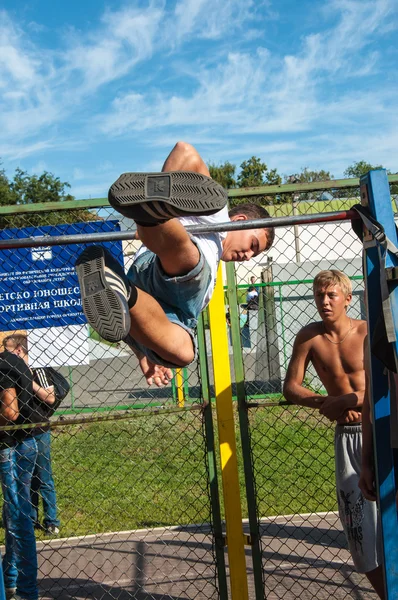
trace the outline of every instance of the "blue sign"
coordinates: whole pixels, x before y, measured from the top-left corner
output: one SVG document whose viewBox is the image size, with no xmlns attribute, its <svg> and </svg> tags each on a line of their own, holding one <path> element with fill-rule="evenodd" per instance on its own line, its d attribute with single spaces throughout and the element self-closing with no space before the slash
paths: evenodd
<svg viewBox="0 0 398 600">
<path fill-rule="evenodd" d="M 79 286 L 74 263 L 87 244 L 74 244 L 31 248 L 21 248 L 0 250 L 0 331 L 22 330 L 83 324 L 87 322 L 82 310 Z M 7 230 L 0 231 L 0 239 L 10 239 L 49 235 L 58 235 L 87 234 L 87 241 L 90 233 L 121 231 L 118 222 L 99 220 L 91 222 Z M 113 241 L 102 243 L 123 266 L 122 241 Z"/>
</svg>

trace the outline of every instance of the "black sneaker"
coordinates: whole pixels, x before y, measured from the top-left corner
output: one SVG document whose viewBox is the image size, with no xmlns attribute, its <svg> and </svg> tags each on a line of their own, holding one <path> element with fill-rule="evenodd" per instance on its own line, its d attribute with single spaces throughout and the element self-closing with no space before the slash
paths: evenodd
<svg viewBox="0 0 398 600">
<path fill-rule="evenodd" d="M 47 536 L 57 536 L 60 534 L 60 530 L 58 526 L 52 524 L 45 527 L 45 532 Z"/>
<path fill-rule="evenodd" d="M 131 287 L 122 267 L 107 250 L 100 246 L 90 246 L 83 251 L 76 262 L 76 269 L 80 286 L 83 310 L 88 322 L 101 337 L 111 342 L 117 342 L 121 340 L 129 333 L 130 321 L 128 301 L 131 291 Z"/>
<path fill-rule="evenodd" d="M 216 213 L 227 205 L 227 193 L 225 189 L 211 178 L 195 172 L 177 171 L 173 172 L 151 173 L 123 173 L 111 187 L 108 194 L 109 203 L 119 212 L 129 218 L 134 219 L 136 223 L 149 226 L 159 224 L 175 217 L 209 215 Z"/>
</svg>

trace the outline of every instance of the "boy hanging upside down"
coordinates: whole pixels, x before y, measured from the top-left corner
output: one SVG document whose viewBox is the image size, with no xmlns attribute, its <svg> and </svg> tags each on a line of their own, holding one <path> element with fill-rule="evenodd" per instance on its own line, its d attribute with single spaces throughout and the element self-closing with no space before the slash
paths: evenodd
<svg viewBox="0 0 398 600">
<path fill-rule="evenodd" d="M 78 258 L 76 266 L 81 292 L 83 309 L 89 323 L 104 339 L 114 342 L 124 339 L 134 351 L 149 385 L 153 382 L 159 386 L 168 383 L 172 376 L 170 368 L 185 366 L 195 359 L 194 333 L 199 314 L 207 305 L 214 289 L 219 261 L 246 261 L 270 248 L 274 238 L 274 228 L 267 228 L 189 235 L 185 225 L 212 225 L 225 222 L 267 218 L 270 214 L 257 204 L 242 204 L 227 212 L 227 192 L 211 178 L 207 167 L 193 146 L 179 141 L 167 158 L 161 173 L 128 173 L 121 175 L 109 190 L 109 202 L 120 213 L 136 222 L 139 239 L 143 242 L 127 275 L 121 265 L 101 246 L 89 246 Z"/>
</svg>

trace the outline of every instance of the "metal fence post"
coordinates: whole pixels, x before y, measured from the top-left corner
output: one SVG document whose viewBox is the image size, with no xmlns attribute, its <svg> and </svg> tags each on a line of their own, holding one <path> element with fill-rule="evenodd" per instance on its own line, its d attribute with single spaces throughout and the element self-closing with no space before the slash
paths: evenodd
<svg viewBox="0 0 398 600">
<path fill-rule="evenodd" d="M 183 390 L 185 401 L 189 400 L 189 374 L 188 370 L 185 366 L 182 370 L 183 382 Z"/>
<path fill-rule="evenodd" d="M 175 371 L 175 381 L 177 393 L 177 405 L 180 407 L 184 407 L 185 403 L 185 399 L 183 385 L 183 372 L 182 368 L 176 368 Z"/>
<path fill-rule="evenodd" d="M 230 310 L 233 353 L 239 419 L 241 443 L 243 458 L 250 533 L 250 539 L 255 587 L 256 600 L 263 600 L 265 596 L 263 581 L 262 555 L 260 544 L 259 524 L 258 520 L 254 473 L 251 450 L 251 445 L 248 412 L 246 401 L 245 380 L 244 367 L 241 344 L 239 320 L 238 302 L 234 264 L 229 262 L 226 266 L 228 299 Z"/>
<path fill-rule="evenodd" d="M 0 558 L 0 600 L 6 600 L 5 589 L 3 574 L 2 561 Z"/>
<path fill-rule="evenodd" d="M 232 600 L 248 600 L 248 586 L 244 542 L 244 535 L 242 529 L 242 515 L 238 469 L 233 407 L 232 402 L 232 391 L 224 298 L 221 266 L 220 264 L 216 284 L 212 299 L 209 305 L 209 315 L 217 415 L 222 476 L 227 536 L 227 545 L 229 561 L 231 592 Z"/>
<path fill-rule="evenodd" d="M 398 600 L 398 573 L 397 569 L 398 559 L 398 528 L 395 495 L 394 458 L 390 439 L 390 393 L 388 377 L 382 364 L 375 356 L 371 354 L 371 384 L 373 400 L 373 423 L 375 447 L 376 473 L 378 482 L 383 543 L 386 590 L 388 599 Z M 384 228 L 387 237 L 398 247 L 398 239 L 392 209 L 390 193 L 386 171 L 382 169 L 370 172 L 361 178 L 361 202 L 370 209 L 371 214 Z M 377 319 L 383 316 L 383 309 L 381 289 L 381 275 L 387 276 L 387 272 L 383 273 L 384 267 L 378 247 L 372 236 L 366 235 L 364 239 L 365 269 L 365 278 L 368 308 L 369 341 L 373 338 Z M 398 296 L 397 277 L 389 282 L 392 287 L 389 288 L 396 340 L 398 338 Z M 387 251 L 386 268 L 398 267 L 398 259 Z M 397 356 L 398 345 L 395 341 L 395 351 Z"/>
<path fill-rule="evenodd" d="M 222 525 L 216 461 L 213 418 L 212 411 L 207 354 L 203 313 L 198 322 L 197 333 L 199 362 L 201 382 L 201 391 L 203 399 L 203 414 L 209 474 L 209 481 L 213 528 L 215 543 L 214 543 L 217 568 L 217 574 L 219 589 L 219 600 L 228 600 L 228 593 L 224 550 L 225 542 Z"/>
<path fill-rule="evenodd" d="M 73 387 L 73 368 L 69 366 L 68 369 L 68 376 L 70 388 L 71 404 L 71 408 L 74 409 L 75 407 L 75 399 Z"/>
</svg>

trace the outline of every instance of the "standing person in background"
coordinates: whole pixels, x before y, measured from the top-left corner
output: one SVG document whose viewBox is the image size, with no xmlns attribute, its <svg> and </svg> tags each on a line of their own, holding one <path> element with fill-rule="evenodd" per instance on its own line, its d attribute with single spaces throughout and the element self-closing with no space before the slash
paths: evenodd
<svg viewBox="0 0 398 600">
<path fill-rule="evenodd" d="M 320 322 L 311 323 L 299 331 L 294 344 L 293 352 L 284 384 L 284 396 L 295 404 L 316 409 L 331 421 L 336 423 L 335 436 L 335 454 L 336 484 L 339 514 L 357 572 L 364 573 L 380 597 L 385 598 L 383 575 L 381 564 L 381 538 L 376 505 L 364 498 L 358 484 L 360 479 L 362 438 L 361 413 L 365 389 L 364 353 L 363 349 L 367 328 L 366 322 L 349 318 L 346 312 L 352 298 L 352 288 L 350 280 L 345 274 L 335 270 L 318 272 L 313 285 L 315 302 L 321 318 Z M 310 361 L 313 365 L 328 395 L 322 396 L 303 386 L 304 377 Z"/>
<path fill-rule="evenodd" d="M 58 535 L 60 522 L 57 516 L 56 493 L 52 470 L 51 455 L 51 436 L 49 424 L 49 419 L 58 407 L 62 399 L 56 393 L 52 379 L 54 370 L 50 368 L 30 369 L 33 376 L 33 390 L 38 401 L 35 408 L 37 415 L 34 422 L 48 423 L 34 432 L 38 452 L 31 483 L 31 513 L 35 528 L 42 528 L 38 519 L 39 501 L 40 495 L 43 502 L 43 529 L 49 535 Z M 3 342 L 5 348 L 11 351 L 17 348 L 24 349 L 23 359 L 28 363 L 28 349 L 27 336 L 20 334 L 14 334 L 5 338 Z M 67 393 L 69 386 L 65 380 Z M 64 379 L 61 375 L 56 375 Z"/>
<path fill-rule="evenodd" d="M 2 513 L 3 525 L 5 529 L 5 553 L 2 562 L 3 573 L 7 599 L 12 597 L 16 589 L 17 568 L 13 563 L 13 550 L 15 537 L 17 536 L 17 526 L 19 514 L 16 483 L 14 473 L 14 447 L 16 443 L 15 439 L 11 431 L 0 431 L 0 475 L 3 498 L 3 506 Z M 6 390 L 0 390 L 0 426 L 10 426 L 15 422 L 19 415 L 18 401 L 16 395 L 12 393 L 6 393 Z M 13 365 L 8 363 L 6 359 L 5 353 L 0 353 L 0 373 L 5 374 L 5 372 L 13 369 Z M 15 363 L 15 357 L 11 356 L 11 363 Z"/>
<path fill-rule="evenodd" d="M 258 309 L 259 305 L 259 296 L 258 292 L 254 286 L 250 286 L 252 287 L 249 287 L 248 292 L 246 297 L 247 309 L 250 310 Z"/>
<path fill-rule="evenodd" d="M 8 488 L 4 504 L 4 511 L 6 535 L 6 554 L 4 560 L 4 579 L 7 597 L 17 600 L 38 600 L 37 574 L 38 568 L 37 562 L 36 543 L 31 513 L 30 491 L 33 472 L 37 457 L 37 445 L 33 428 L 16 430 L 13 434 L 15 443 L 7 461 L 2 466 L 2 485 Z M 5 351 L 0 354 L 0 396 L 3 415 L 15 425 L 34 423 L 40 421 L 38 410 L 38 397 L 48 396 L 48 392 L 33 382 L 33 377 L 27 363 L 27 355 L 26 338 L 22 339 L 3 340 Z"/>
<path fill-rule="evenodd" d="M 257 279 L 253 274 L 250 278 L 250 282 L 249 289 L 253 287 L 256 291 L 258 295 L 259 294 L 261 289 L 257 283 L 256 285 L 256 279 Z"/>
<path fill-rule="evenodd" d="M 13 451 L 13 465 L 16 491 L 15 510 L 15 522 L 6 523 L 6 530 L 9 526 L 11 543 L 7 551 L 7 561 L 4 577 L 9 597 L 15 600 L 38 600 L 37 573 L 37 560 L 36 543 L 32 518 L 31 495 L 32 478 L 38 455 L 38 446 L 37 437 L 43 432 L 38 426 L 27 429 L 17 429 L 13 434 L 16 441 Z M 14 333 L 3 340 L 4 350 L 0 364 L 0 389 L 3 402 L 13 400 L 18 409 L 18 415 L 15 421 L 16 425 L 40 423 L 44 420 L 40 409 L 43 402 L 51 405 L 55 403 L 54 387 L 46 383 L 34 381 L 33 374 L 28 365 L 28 355 L 27 336 Z"/>
</svg>

